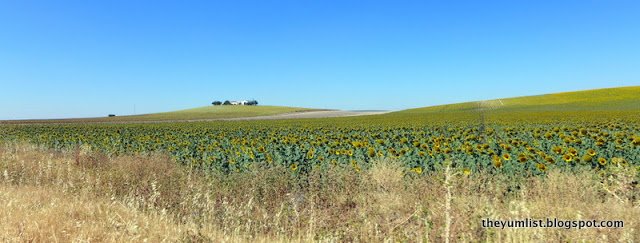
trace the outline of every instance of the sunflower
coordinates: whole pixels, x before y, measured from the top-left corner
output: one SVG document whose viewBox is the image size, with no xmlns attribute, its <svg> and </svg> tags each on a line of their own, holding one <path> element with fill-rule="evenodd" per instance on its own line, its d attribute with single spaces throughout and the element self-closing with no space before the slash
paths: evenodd
<svg viewBox="0 0 640 243">
<path fill-rule="evenodd" d="M 626 160 L 622 159 L 624 158 L 615 157 L 611 159 L 611 163 L 613 164 L 617 164 L 626 165 Z"/>
<path fill-rule="evenodd" d="M 603 166 L 607 164 L 607 160 L 605 158 L 601 157 L 599 158 L 598 159 L 598 163 Z"/>
<path fill-rule="evenodd" d="M 315 149 L 311 148 L 307 153 L 306 158 L 309 159 L 313 159 L 315 155 Z"/>
<path fill-rule="evenodd" d="M 417 174 L 422 174 L 423 171 L 422 167 L 415 167 L 411 169 L 411 171 Z"/>
<path fill-rule="evenodd" d="M 628 164 L 626 160 L 622 158 L 618 158 L 619 160 L 619 164 L 623 166 L 627 166 Z"/>
<path fill-rule="evenodd" d="M 358 164 L 355 160 L 351 160 L 350 162 L 352 166 L 356 172 L 360 172 L 361 170 L 360 166 Z"/>
<path fill-rule="evenodd" d="M 582 156 L 582 161 L 587 162 L 591 162 L 592 160 L 592 155 L 588 154 L 586 154 Z"/>
<path fill-rule="evenodd" d="M 500 156 L 494 155 L 492 158 L 493 165 L 497 168 L 500 168 L 502 165 L 502 158 Z"/>
<path fill-rule="evenodd" d="M 292 163 L 290 167 L 291 171 L 296 171 L 298 168 L 298 164 L 296 163 L 293 164 Z"/>
<path fill-rule="evenodd" d="M 429 148 L 430 147 L 426 144 L 421 144 L 420 147 L 421 148 L 425 150 L 428 150 Z"/>
<path fill-rule="evenodd" d="M 370 157 L 374 157 L 376 155 L 375 150 L 374 148 L 370 147 L 369 147 L 367 151 L 368 156 Z"/>
<path fill-rule="evenodd" d="M 471 170 L 468 168 L 464 168 L 463 171 L 463 175 L 468 176 L 471 174 Z"/>
<path fill-rule="evenodd" d="M 521 163 L 523 163 L 527 161 L 527 159 L 526 155 L 522 154 L 520 154 L 518 158 L 518 161 Z"/>
<path fill-rule="evenodd" d="M 499 144 L 499 148 L 500 147 L 503 149 L 507 149 L 505 148 L 509 146 L 508 145 L 504 143 L 500 143 L 502 144 Z"/>
<path fill-rule="evenodd" d="M 541 171 L 541 172 L 545 172 L 547 169 L 545 164 L 541 163 L 537 163 L 536 165 L 537 169 Z"/>
<path fill-rule="evenodd" d="M 552 150 L 557 154 L 562 154 L 563 152 L 563 148 L 559 146 L 554 146 Z"/>
<path fill-rule="evenodd" d="M 571 162 L 573 159 L 573 158 L 570 154 L 567 154 L 563 155 L 562 159 L 567 162 Z"/>
<path fill-rule="evenodd" d="M 588 155 L 593 157 L 594 156 L 596 155 L 596 151 L 593 149 L 588 149 L 587 153 Z"/>
<path fill-rule="evenodd" d="M 364 146 L 364 144 L 362 142 L 358 141 L 352 141 L 351 143 L 353 147 L 360 148 Z"/>
<path fill-rule="evenodd" d="M 490 149 L 486 151 L 486 155 L 487 154 L 491 156 L 494 156 L 496 153 L 494 150 Z"/>
<path fill-rule="evenodd" d="M 555 163 L 555 159 L 554 161 L 553 157 L 549 156 L 546 156 L 545 159 L 548 163 L 553 163 L 551 164 Z"/>
<path fill-rule="evenodd" d="M 511 156 L 507 153 L 506 153 L 502 155 L 502 159 L 504 159 L 506 161 L 510 160 Z"/>
<path fill-rule="evenodd" d="M 577 150 L 573 148 L 569 148 L 568 152 L 574 157 L 578 155 L 578 151 Z"/>
</svg>

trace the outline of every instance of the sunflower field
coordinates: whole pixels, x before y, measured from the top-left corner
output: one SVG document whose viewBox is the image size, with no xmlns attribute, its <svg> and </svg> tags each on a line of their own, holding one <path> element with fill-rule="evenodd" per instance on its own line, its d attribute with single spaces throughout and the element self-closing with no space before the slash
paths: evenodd
<svg viewBox="0 0 640 243">
<path fill-rule="evenodd" d="M 466 174 L 482 171 L 507 173 L 517 175 L 531 175 L 542 174 L 552 168 L 567 170 L 578 167 L 588 167 L 598 170 L 611 165 L 640 166 L 640 130 L 636 122 L 611 119 L 586 122 L 571 121 L 538 123 L 521 121 L 513 122 L 491 122 L 483 125 L 472 122 L 431 122 L 409 117 L 380 116 L 375 119 L 356 118 L 268 121 L 226 122 L 199 122 L 144 124 L 74 124 L 4 125 L 0 126 L 1 139 L 5 141 L 24 141 L 56 149 L 73 149 L 82 145 L 109 155 L 161 152 L 170 154 L 179 163 L 198 168 L 226 172 L 235 172 L 256 169 L 260 166 L 281 165 L 287 166 L 294 173 L 303 173 L 314 167 L 349 166 L 356 172 L 366 168 L 371 160 L 384 157 L 397 159 L 404 163 L 409 170 L 417 174 L 435 170 L 443 161 L 450 160 Z"/>
<path fill-rule="evenodd" d="M 56 149 L 74 149 L 81 145 L 109 155 L 134 154 L 157 152 L 169 153 L 177 162 L 193 167 L 228 172 L 252 170 L 262 166 L 281 165 L 290 168 L 293 173 L 304 173 L 313 167 L 350 166 L 356 173 L 367 167 L 372 160 L 384 157 L 397 159 L 406 165 L 408 170 L 418 175 L 435 169 L 448 159 L 467 174 L 483 171 L 506 173 L 517 175 L 539 175 L 552 168 L 571 170 L 582 167 L 598 170 L 613 165 L 640 167 L 640 130 L 636 122 L 611 119 L 593 121 L 553 122 L 508 122 L 481 124 L 470 122 L 431 122 L 409 117 L 379 116 L 375 119 L 356 118 L 268 121 L 163 123 L 151 124 L 70 124 L 6 125 L 0 126 L 1 141 L 24 141 Z"/>
</svg>

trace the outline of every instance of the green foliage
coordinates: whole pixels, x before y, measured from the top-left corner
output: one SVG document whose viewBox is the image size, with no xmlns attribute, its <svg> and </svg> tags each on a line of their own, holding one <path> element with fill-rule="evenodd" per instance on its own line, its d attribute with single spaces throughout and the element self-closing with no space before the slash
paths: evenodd
<svg viewBox="0 0 640 243">
<path fill-rule="evenodd" d="M 372 160 L 385 157 L 398 159 L 414 172 L 433 171 L 448 159 L 472 173 L 479 171 L 493 171 L 515 175 L 532 175 L 541 174 L 552 168 L 571 170 L 584 167 L 600 170 L 612 164 L 622 164 L 626 166 L 638 166 L 640 161 L 640 130 L 637 122 L 619 120 L 546 123 L 508 122 L 481 124 L 465 121 L 442 123 L 426 123 L 412 116 L 386 116 L 375 119 L 349 118 L 270 121 L 175 123 L 149 124 L 77 124 L 55 125 L 6 125 L 0 128 L 0 134 L 3 140 L 24 140 L 58 149 L 73 149 L 79 144 L 87 145 L 96 150 L 111 154 L 143 153 L 157 151 L 167 152 L 179 162 L 191 166 L 228 172 L 250 170 L 256 164 L 263 166 L 277 165 L 286 167 L 297 173 L 304 173 L 314 166 L 351 166 L 356 172 L 369 165 Z"/>
</svg>

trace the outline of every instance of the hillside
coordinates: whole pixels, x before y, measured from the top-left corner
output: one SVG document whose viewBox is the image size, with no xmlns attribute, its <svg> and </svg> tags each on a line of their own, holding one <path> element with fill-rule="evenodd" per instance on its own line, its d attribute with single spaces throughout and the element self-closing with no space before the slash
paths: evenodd
<svg viewBox="0 0 640 243">
<path fill-rule="evenodd" d="M 0 121 L 0 123 L 18 123 L 22 124 L 29 123 L 80 123 L 103 122 L 146 122 L 169 121 L 186 121 L 209 120 L 252 117 L 274 115 L 301 112 L 314 111 L 314 109 L 292 107 L 276 106 L 208 106 L 176 111 L 138 115 L 94 118 L 58 119 L 36 120 L 26 120 Z"/>
<path fill-rule="evenodd" d="M 595 120 L 624 119 L 630 121 L 637 120 L 640 116 L 640 86 L 633 86 L 629 87 L 622 87 L 558 93 L 480 101 L 417 108 L 386 114 L 390 117 L 408 119 L 412 117 L 421 119 L 427 122 L 439 121 L 444 122 L 455 120 L 472 120 L 485 119 L 489 121 L 498 121 L 509 122 L 516 121 L 539 122 L 574 121 Z"/>
<path fill-rule="evenodd" d="M 567 92 L 531 96 L 508 98 L 443 105 L 404 110 L 396 113 L 430 113 L 453 112 L 464 112 L 482 110 L 500 111 L 521 112 L 529 112 L 578 111 L 631 111 L 640 109 L 640 86 L 611 88 L 581 91 Z"/>
<path fill-rule="evenodd" d="M 195 108 L 170 112 L 158 113 L 144 115 L 115 117 L 114 118 L 121 120 L 159 121 L 166 120 L 192 120 L 215 119 L 237 118 L 274 115 L 288 113 L 310 111 L 314 109 L 278 106 L 207 106 L 203 107 Z"/>
</svg>

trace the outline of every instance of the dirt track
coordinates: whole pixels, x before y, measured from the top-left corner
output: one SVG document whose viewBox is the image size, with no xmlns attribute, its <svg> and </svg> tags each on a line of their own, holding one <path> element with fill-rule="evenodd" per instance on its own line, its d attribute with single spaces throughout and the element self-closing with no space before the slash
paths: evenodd
<svg viewBox="0 0 640 243">
<path fill-rule="evenodd" d="M 241 120 L 268 120 L 291 119 L 316 118 L 346 117 L 352 116 L 375 115 L 387 113 L 390 111 L 353 111 L 331 110 L 326 110 L 324 111 L 315 111 L 301 112 L 289 113 L 274 115 L 267 116 L 247 117 L 238 118 L 216 119 L 219 120 L 226 120 L 230 121 Z"/>
</svg>

